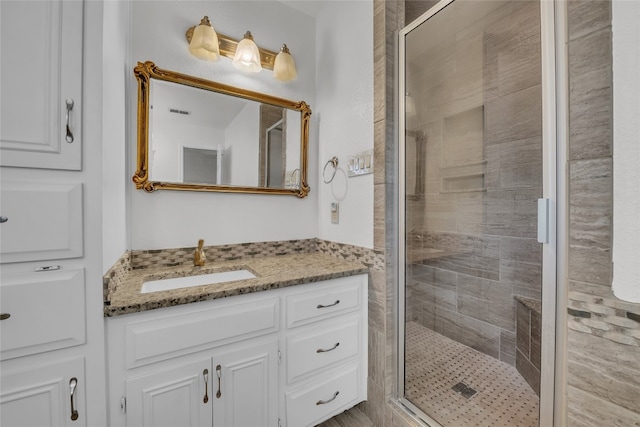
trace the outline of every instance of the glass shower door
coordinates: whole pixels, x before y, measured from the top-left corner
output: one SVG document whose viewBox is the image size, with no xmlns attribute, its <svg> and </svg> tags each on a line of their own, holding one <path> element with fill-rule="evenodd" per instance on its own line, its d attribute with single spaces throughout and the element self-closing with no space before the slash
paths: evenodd
<svg viewBox="0 0 640 427">
<path fill-rule="evenodd" d="M 453 1 L 443 6 L 442 1 L 401 33 L 401 89 L 405 96 L 401 134 L 401 212 L 404 222 L 401 231 L 404 259 L 404 303 L 402 399 L 408 407 L 443 425 L 538 425 L 541 360 L 543 249 L 537 239 L 538 199 L 543 197 L 543 146 L 541 36 L 541 6 L 539 1 Z"/>
</svg>

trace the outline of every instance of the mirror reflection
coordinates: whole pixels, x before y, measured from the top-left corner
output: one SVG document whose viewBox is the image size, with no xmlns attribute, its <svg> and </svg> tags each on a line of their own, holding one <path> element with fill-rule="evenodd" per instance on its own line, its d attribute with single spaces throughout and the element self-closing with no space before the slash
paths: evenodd
<svg viewBox="0 0 640 427">
<path fill-rule="evenodd" d="M 134 71 L 139 82 L 138 131 L 138 170 L 133 178 L 137 187 L 149 191 L 164 189 L 290 194 L 305 197 L 309 190 L 306 180 L 309 108 L 304 102 L 297 103 L 212 82 L 160 69 L 152 63 L 139 63 Z"/>
</svg>

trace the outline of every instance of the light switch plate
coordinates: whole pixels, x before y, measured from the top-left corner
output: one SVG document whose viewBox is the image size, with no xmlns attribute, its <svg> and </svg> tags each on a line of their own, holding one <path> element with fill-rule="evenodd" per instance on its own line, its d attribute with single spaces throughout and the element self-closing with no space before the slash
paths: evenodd
<svg viewBox="0 0 640 427">
<path fill-rule="evenodd" d="M 374 162 L 373 149 L 368 150 L 350 155 L 347 160 L 348 176 L 351 177 L 369 174 L 373 173 L 374 166 Z"/>
</svg>

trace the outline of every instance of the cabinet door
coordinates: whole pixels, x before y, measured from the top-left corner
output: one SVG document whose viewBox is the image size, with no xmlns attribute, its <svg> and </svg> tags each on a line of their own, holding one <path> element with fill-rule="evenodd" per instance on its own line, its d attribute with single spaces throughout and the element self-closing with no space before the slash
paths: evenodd
<svg viewBox="0 0 640 427">
<path fill-rule="evenodd" d="M 211 426 L 212 414 L 212 383 L 215 376 L 211 371 L 211 359 L 208 357 L 197 361 L 178 363 L 173 368 L 160 370 L 155 373 L 128 380 L 126 384 L 127 412 L 126 418 L 128 426 L 144 427 L 173 427 L 177 426 L 186 427 L 192 427 Z"/>
<path fill-rule="evenodd" d="M 84 375 L 84 358 L 77 358 L 36 368 L 6 373 L 3 367 L 0 397 L 0 425 L 10 427 L 34 426 L 71 427 L 82 427 L 87 426 L 84 395 L 86 387 Z"/>
<path fill-rule="evenodd" d="M 1 34 L 0 62 L 2 66 L 0 77 L 1 106 L 0 111 L 0 165 L 5 166 L 76 170 L 81 170 L 81 137 L 82 27 L 83 1 L 63 0 L 32 1 L 2 0 L 0 4 Z M 67 111 L 68 104 L 73 106 Z"/>
<path fill-rule="evenodd" d="M 249 343 L 229 346 L 220 352 L 216 352 L 213 359 L 214 377 L 213 384 L 214 418 L 213 427 L 265 427 L 278 425 L 278 345 L 277 338 L 272 338 L 268 340 L 253 340 Z"/>
</svg>

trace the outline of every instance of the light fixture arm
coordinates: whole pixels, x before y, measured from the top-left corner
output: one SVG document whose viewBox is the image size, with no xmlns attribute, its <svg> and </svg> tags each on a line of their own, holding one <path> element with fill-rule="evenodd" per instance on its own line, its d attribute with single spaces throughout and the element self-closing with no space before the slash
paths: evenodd
<svg viewBox="0 0 640 427">
<path fill-rule="evenodd" d="M 237 46 L 239 41 L 220 33 L 217 33 L 219 44 L 220 55 L 225 56 L 228 58 L 233 59 L 235 55 Z M 260 59 L 262 67 L 271 70 L 273 70 L 275 59 L 277 53 L 257 46 L 260 53 Z M 195 27 L 194 25 L 187 30 L 185 35 L 188 43 L 190 43 Z"/>
</svg>

